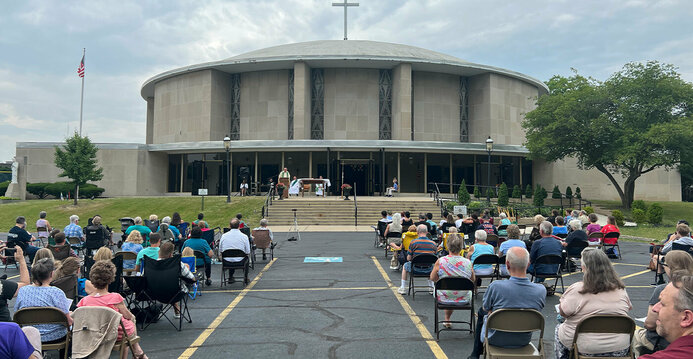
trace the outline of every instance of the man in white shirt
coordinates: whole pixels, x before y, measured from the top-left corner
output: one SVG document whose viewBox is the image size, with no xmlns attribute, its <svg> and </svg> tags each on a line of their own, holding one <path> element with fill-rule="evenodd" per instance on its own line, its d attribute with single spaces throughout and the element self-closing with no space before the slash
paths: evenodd
<svg viewBox="0 0 693 359">
<path fill-rule="evenodd" d="M 464 218 L 463 213 L 462 215 L 461 213 L 457 215 L 458 217 L 457 221 L 456 219 L 455 222 L 455 226 L 459 229 L 462 225 Z"/>
<path fill-rule="evenodd" d="M 240 221 L 236 218 L 233 218 L 230 223 L 231 230 L 223 234 L 220 240 L 219 249 L 220 254 L 229 249 L 237 249 L 242 250 L 245 254 L 250 254 L 250 242 L 248 237 L 239 230 Z M 224 260 L 231 262 L 238 262 L 242 260 L 247 260 L 247 256 L 245 259 L 235 257 L 233 258 L 225 258 Z M 234 269 L 229 269 L 229 282 L 232 283 L 233 279 Z"/>
</svg>

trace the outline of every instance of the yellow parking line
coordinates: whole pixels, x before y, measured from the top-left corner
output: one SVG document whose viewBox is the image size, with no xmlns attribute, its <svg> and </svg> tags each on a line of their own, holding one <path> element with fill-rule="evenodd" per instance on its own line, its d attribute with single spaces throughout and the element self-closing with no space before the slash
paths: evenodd
<svg viewBox="0 0 693 359">
<path fill-rule="evenodd" d="M 634 266 L 643 267 L 647 267 L 647 265 L 640 264 L 624 263 L 611 263 L 614 265 L 619 265 Z"/>
<path fill-rule="evenodd" d="M 648 273 L 652 271 L 648 269 L 646 270 L 645 270 L 638 272 L 623 276 L 624 277 L 621 277 L 622 280 L 625 279 L 629 278 L 646 273 Z"/>
<path fill-rule="evenodd" d="M 347 290 L 377 290 L 388 289 L 388 287 L 382 286 L 376 287 L 332 287 L 310 288 L 289 288 L 267 289 L 253 289 L 247 292 L 276 292 L 299 291 L 324 291 Z M 237 290 L 205 290 L 204 293 L 232 293 L 244 291 L 241 289 Z"/>
<path fill-rule="evenodd" d="M 215 330 L 253 287 L 260 280 L 262 276 L 278 258 L 274 258 L 262 269 L 249 285 L 238 294 L 234 299 L 214 320 L 197 338 L 178 358 L 181 359 L 186 359 L 192 357 L 196 350 L 203 345 L 206 340 Z"/>
<path fill-rule="evenodd" d="M 397 287 L 393 285 L 391 280 L 378 261 L 375 256 L 371 256 L 374 263 L 383 278 L 386 282 L 393 293 L 404 310 L 415 325 L 421 335 L 437 359 L 448 358 L 421 320 L 404 298 L 397 291 Z"/>
</svg>

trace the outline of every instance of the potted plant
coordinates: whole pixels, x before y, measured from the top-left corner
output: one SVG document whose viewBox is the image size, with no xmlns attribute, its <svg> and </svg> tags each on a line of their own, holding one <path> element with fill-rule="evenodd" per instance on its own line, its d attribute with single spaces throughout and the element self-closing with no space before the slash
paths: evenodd
<svg viewBox="0 0 693 359">
<path fill-rule="evenodd" d="M 285 190 L 285 185 L 282 183 L 278 183 L 276 186 L 279 197 L 278 199 L 281 200 L 283 199 L 283 194 Z"/>
<path fill-rule="evenodd" d="M 343 199 L 348 200 L 349 200 L 349 195 L 351 194 L 352 186 L 346 183 L 341 186 L 341 189 L 345 198 Z"/>
</svg>

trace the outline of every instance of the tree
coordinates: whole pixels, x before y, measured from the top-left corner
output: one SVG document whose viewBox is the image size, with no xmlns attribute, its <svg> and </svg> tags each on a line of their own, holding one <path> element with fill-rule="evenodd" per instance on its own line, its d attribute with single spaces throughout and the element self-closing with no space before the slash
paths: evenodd
<svg viewBox="0 0 693 359">
<path fill-rule="evenodd" d="M 683 80 L 672 65 L 649 62 L 647 63 L 629 63 L 604 82 L 581 76 L 575 71 L 571 77 L 555 76 L 548 81 L 549 93 L 539 98 L 535 109 L 526 114 L 522 125 L 526 132 L 526 145 L 530 152 L 530 157 L 552 162 L 573 157 L 581 169 L 596 169 L 604 174 L 617 190 L 624 208 L 630 208 L 633 198 L 636 179 L 658 168 L 672 169 L 681 161 L 681 152 L 693 139 L 693 120 L 690 116 L 693 108 L 693 86 Z M 618 174 L 625 179 L 622 185 L 617 179 Z"/>
<path fill-rule="evenodd" d="M 533 189 L 531 185 L 529 184 L 527 184 L 525 191 L 525 197 L 528 198 L 532 198 L 533 194 Z"/>
<path fill-rule="evenodd" d="M 481 197 L 481 193 L 478 187 L 479 186 L 475 186 L 473 191 L 474 193 L 474 197 L 478 199 Z"/>
<path fill-rule="evenodd" d="M 97 166 L 96 154 L 98 150 L 91 142 L 88 137 L 82 137 L 75 132 L 73 136 L 66 139 L 66 143 L 63 148 L 55 146 L 55 163 L 58 168 L 62 169 L 63 172 L 58 175 L 61 177 L 67 177 L 71 179 L 74 185 L 74 205 L 77 205 L 79 194 L 79 187 L 85 184 L 89 181 L 97 181 L 103 178 L 102 168 Z"/>
<path fill-rule="evenodd" d="M 534 196 L 533 202 L 534 206 L 539 207 L 543 206 L 544 205 L 544 201 L 547 197 L 547 193 L 545 189 L 539 185 L 537 185 L 534 192 L 533 196 Z"/>
<path fill-rule="evenodd" d="M 575 193 L 575 197 L 579 199 L 583 198 L 582 197 L 581 191 L 580 187 L 576 187 Z"/>
<path fill-rule="evenodd" d="M 512 198 L 521 198 L 522 194 L 521 190 L 519 185 L 514 185 L 512 193 Z"/>
<path fill-rule="evenodd" d="M 565 191 L 565 198 L 567 199 L 571 199 L 573 198 L 573 194 L 572 189 L 570 186 L 568 186 Z"/>
<path fill-rule="evenodd" d="M 458 203 L 462 205 L 468 205 L 471 199 L 470 195 L 467 189 L 465 180 L 463 179 L 457 194 L 458 199 Z"/>
<path fill-rule="evenodd" d="M 558 185 L 555 185 L 552 191 L 552 198 L 556 199 L 560 199 L 561 197 L 561 193 L 559 188 Z"/>
<path fill-rule="evenodd" d="M 498 206 L 506 207 L 509 203 L 509 198 L 507 185 L 503 182 L 500 186 L 499 188 L 498 195 Z"/>
</svg>

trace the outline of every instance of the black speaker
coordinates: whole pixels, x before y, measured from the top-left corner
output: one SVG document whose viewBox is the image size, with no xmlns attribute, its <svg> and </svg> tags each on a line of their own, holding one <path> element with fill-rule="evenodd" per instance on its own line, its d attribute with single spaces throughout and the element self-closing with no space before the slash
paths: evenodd
<svg viewBox="0 0 693 359">
<path fill-rule="evenodd" d="M 245 178 L 247 181 L 248 179 L 250 174 L 249 167 L 240 167 L 239 170 L 239 176 L 241 180 Z"/>
</svg>

